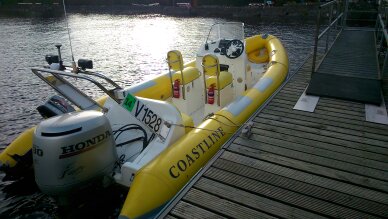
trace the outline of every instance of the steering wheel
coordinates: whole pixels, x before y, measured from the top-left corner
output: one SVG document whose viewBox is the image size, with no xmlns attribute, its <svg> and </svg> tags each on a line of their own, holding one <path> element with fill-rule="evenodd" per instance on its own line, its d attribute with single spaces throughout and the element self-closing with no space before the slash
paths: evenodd
<svg viewBox="0 0 388 219">
<path fill-rule="evenodd" d="M 225 56 L 229 58 L 229 59 L 233 59 L 237 58 L 243 53 L 244 49 L 244 45 L 242 41 L 235 39 L 230 41 L 229 41 L 225 48 L 226 48 L 226 51 Z"/>
</svg>

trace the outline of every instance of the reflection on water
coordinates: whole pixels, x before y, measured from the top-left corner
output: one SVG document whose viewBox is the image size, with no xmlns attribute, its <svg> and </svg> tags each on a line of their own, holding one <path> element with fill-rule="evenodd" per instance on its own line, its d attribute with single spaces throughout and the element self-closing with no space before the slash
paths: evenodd
<svg viewBox="0 0 388 219">
<path fill-rule="evenodd" d="M 209 29 L 212 24 L 224 20 L 213 18 L 180 18 L 155 15 L 130 16 L 116 15 L 90 15 L 70 14 L 68 18 L 75 59 L 82 58 L 88 58 L 93 60 L 95 69 L 103 72 L 121 85 L 126 86 L 139 82 L 154 75 L 167 71 L 167 65 L 165 59 L 167 51 L 177 49 L 181 51 L 185 61 L 193 60 L 199 44 L 204 41 Z M 41 118 L 35 109 L 55 92 L 31 73 L 29 68 L 44 65 L 44 55 L 56 52 L 55 43 L 63 43 L 62 56 L 67 63 L 71 60 L 71 55 L 65 21 L 56 19 L 0 18 L 0 112 L 0 147 L 6 147 L 20 132 L 38 123 Z M 38 192 L 31 178 L 29 182 L 5 182 L 1 184 L 2 191 L 0 195 L 0 218 L 14 216 L 12 217 L 27 215 L 38 218 L 63 217 L 63 212 L 57 208 L 54 201 Z M 259 25 L 247 25 L 245 35 L 248 36 L 259 33 L 268 33 L 279 37 L 287 49 L 290 59 L 291 71 L 297 67 L 311 50 L 312 32 L 312 26 L 297 24 L 261 24 Z M 98 96 L 97 90 L 91 84 L 84 84 L 84 89 L 89 95 Z M 112 215 L 117 214 L 117 208 L 111 208 Z M 108 195 L 102 195 L 104 200 L 109 199 Z M 122 199 L 126 195 L 118 194 Z M 95 205 L 89 209 L 97 209 Z"/>
</svg>

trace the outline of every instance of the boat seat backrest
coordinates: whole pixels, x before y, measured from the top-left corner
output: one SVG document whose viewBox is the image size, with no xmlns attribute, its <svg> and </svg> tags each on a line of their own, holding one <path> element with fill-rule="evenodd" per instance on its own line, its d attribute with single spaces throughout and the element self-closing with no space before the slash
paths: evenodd
<svg viewBox="0 0 388 219">
<path fill-rule="evenodd" d="M 167 60 L 169 67 L 169 69 L 176 71 L 182 71 L 184 68 L 182 55 L 180 51 L 176 50 L 172 50 L 167 53 Z"/>
<path fill-rule="evenodd" d="M 202 62 L 203 70 L 205 78 L 207 76 L 208 76 L 205 80 L 205 84 L 206 88 L 208 88 L 213 84 L 215 89 L 220 90 L 221 90 L 233 82 L 233 77 L 231 73 L 226 71 L 220 71 L 220 67 L 219 60 L 217 56 L 210 54 L 208 54 L 203 57 Z"/>
<path fill-rule="evenodd" d="M 203 57 L 202 62 L 203 69 L 204 75 L 209 76 L 217 76 L 220 72 L 220 67 L 219 60 L 217 56 L 210 54 L 208 54 Z"/>
<path fill-rule="evenodd" d="M 178 108 L 180 112 L 188 115 L 189 116 L 199 109 L 204 105 L 204 99 L 202 91 L 204 90 L 204 81 L 200 79 L 201 73 L 198 68 L 195 67 L 194 62 L 183 65 L 183 61 L 182 56 L 180 52 L 176 50 L 172 50 L 167 53 L 167 60 L 169 69 L 169 73 L 172 92 L 171 90 L 171 102 Z"/>
<path fill-rule="evenodd" d="M 220 67 L 219 60 L 217 56 L 210 54 L 206 54 L 202 59 L 202 65 L 204 74 L 203 79 L 204 77 L 205 89 L 204 88 L 205 96 L 205 115 L 216 112 L 231 102 L 234 96 L 233 93 L 233 76 L 230 72 L 224 71 L 220 71 Z M 216 91 L 211 94 L 212 88 Z"/>
</svg>

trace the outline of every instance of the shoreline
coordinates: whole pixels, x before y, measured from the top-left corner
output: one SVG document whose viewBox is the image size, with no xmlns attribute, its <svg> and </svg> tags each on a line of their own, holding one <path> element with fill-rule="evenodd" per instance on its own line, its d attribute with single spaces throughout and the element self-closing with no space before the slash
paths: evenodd
<svg viewBox="0 0 388 219">
<path fill-rule="evenodd" d="M 89 5 L 67 5 L 67 13 L 76 13 L 87 14 L 91 13 L 104 14 L 133 15 L 158 14 L 167 16 L 186 17 L 216 17 L 230 19 L 237 19 L 249 23 L 272 22 L 280 22 L 291 23 L 296 22 L 315 23 L 317 9 L 317 5 L 313 4 L 309 5 L 291 4 L 291 5 L 264 7 L 254 6 L 256 7 L 235 7 L 213 6 L 200 6 L 195 8 L 185 7 L 161 6 L 120 5 L 97 5 L 93 6 Z M 63 16 L 63 7 L 60 5 L 40 5 L 33 4 L 29 5 L 18 5 L 0 6 L 0 16 L 5 17 L 54 17 Z"/>
</svg>

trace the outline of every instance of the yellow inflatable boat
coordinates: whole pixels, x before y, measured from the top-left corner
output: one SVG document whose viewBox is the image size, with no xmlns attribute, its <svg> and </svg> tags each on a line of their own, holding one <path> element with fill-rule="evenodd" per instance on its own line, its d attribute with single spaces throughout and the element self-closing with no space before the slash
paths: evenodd
<svg viewBox="0 0 388 219">
<path fill-rule="evenodd" d="M 0 154 L 2 169 L 8 174 L 16 174 L 29 167 L 33 167 L 37 184 L 44 193 L 55 196 L 68 194 L 95 181 L 114 182 L 130 188 L 120 214 L 120 218 L 137 218 L 152 217 L 171 200 L 174 196 L 211 158 L 222 146 L 270 96 L 284 81 L 288 72 L 288 58 L 285 50 L 280 41 L 274 36 L 265 34 L 244 38 L 243 23 L 220 23 L 212 26 L 205 43 L 199 47 L 195 60 L 184 65 L 180 51 L 174 50 L 167 52 L 167 60 L 169 71 L 151 80 L 124 89 L 103 75 L 87 71 L 93 64 L 88 60 L 78 60 L 78 66 L 67 67 L 63 66 L 58 45 L 59 56 L 45 56 L 50 66 L 46 68 L 33 68 L 32 71 L 64 97 L 53 97 L 46 104 L 39 107 L 39 111 L 45 119 L 35 127 L 25 131 Z M 72 84 L 69 78 L 77 78 L 93 83 L 108 95 L 97 100 L 93 100 Z"/>
</svg>

